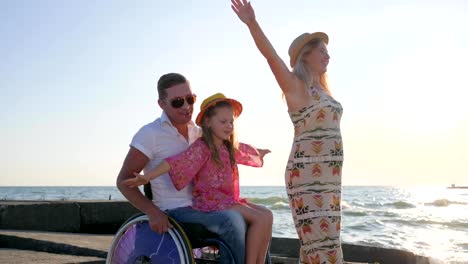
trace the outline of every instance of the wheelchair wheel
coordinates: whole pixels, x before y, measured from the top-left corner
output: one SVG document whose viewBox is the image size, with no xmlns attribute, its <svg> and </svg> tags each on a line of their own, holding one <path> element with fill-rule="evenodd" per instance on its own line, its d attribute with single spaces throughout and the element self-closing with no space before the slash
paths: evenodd
<svg viewBox="0 0 468 264">
<path fill-rule="evenodd" d="M 113 240 L 106 259 L 106 264 L 132 264 L 155 263 L 194 264 L 195 262 L 192 253 L 192 249 L 188 240 L 184 232 L 178 224 L 171 218 L 169 218 L 171 223 L 174 227 L 164 234 L 159 234 L 151 230 L 148 223 L 148 219 L 146 215 L 140 215 L 129 219 L 118 231 Z"/>
</svg>

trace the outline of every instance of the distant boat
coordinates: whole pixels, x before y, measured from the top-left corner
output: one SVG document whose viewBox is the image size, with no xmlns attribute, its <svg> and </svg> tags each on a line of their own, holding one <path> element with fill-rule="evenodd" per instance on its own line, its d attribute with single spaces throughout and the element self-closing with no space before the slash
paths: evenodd
<svg viewBox="0 0 468 264">
<path fill-rule="evenodd" d="M 457 186 L 454 184 L 450 185 L 452 186 L 446 187 L 449 189 L 468 189 L 468 186 Z"/>
</svg>

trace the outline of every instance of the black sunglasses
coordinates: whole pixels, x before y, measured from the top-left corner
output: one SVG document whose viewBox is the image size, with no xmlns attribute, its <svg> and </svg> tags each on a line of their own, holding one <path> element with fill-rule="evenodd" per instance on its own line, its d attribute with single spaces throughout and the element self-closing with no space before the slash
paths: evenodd
<svg viewBox="0 0 468 264">
<path fill-rule="evenodd" d="M 185 104 L 185 100 L 189 105 L 193 105 L 195 103 L 196 99 L 196 95 L 194 94 L 190 95 L 188 95 L 184 98 L 185 97 L 178 97 L 171 99 L 170 103 L 172 107 L 178 109 L 176 108 L 180 108 Z"/>
</svg>

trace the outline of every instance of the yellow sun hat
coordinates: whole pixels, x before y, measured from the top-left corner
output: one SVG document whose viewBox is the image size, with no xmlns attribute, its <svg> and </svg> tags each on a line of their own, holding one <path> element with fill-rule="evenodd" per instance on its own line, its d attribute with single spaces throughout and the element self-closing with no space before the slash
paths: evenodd
<svg viewBox="0 0 468 264">
<path fill-rule="evenodd" d="M 237 117 L 241 114 L 243 107 L 242 109 L 242 104 L 236 100 L 229 98 L 227 98 L 224 94 L 220 93 L 217 93 L 205 99 L 202 103 L 200 107 L 200 111 L 196 118 L 196 124 L 200 126 L 201 124 L 202 119 L 207 109 L 215 105 L 220 102 L 228 102 L 233 108 L 235 117 Z"/>
<path fill-rule="evenodd" d="M 328 35 L 326 33 L 320 32 L 315 32 L 313 33 L 304 33 L 299 36 L 295 39 L 294 39 L 289 48 L 288 53 L 290 57 L 290 66 L 293 67 L 296 63 L 296 61 L 303 47 L 309 42 L 314 39 L 322 39 L 327 45 L 329 41 Z"/>
</svg>

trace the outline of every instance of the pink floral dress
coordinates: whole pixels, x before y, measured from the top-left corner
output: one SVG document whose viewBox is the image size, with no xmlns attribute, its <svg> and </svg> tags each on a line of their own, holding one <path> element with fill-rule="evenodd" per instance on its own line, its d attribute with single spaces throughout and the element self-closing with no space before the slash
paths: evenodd
<svg viewBox="0 0 468 264">
<path fill-rule="evenodd" d="M 237 164 L 231 167 L 228 149 L 224 144 L 218 148 L 219 157 L 223 165 L 222 167 L 214 162 L 211 157 L 211 152 L 208 147 L 200 137 L 185 151 L 177 155 L 165 159 L 171 166 L 169 174 L 176 189 L 180 190 L 193 181 L 193 208 L 200 211 L 207 212 L 227 209 L 236 204 L 244 204 L 248 201 L 239 197 L 239 176 Z M 263 161 L 258 152 L 255 148 L 249 145 L 240 143 L 239 149 L 235 154 L 236 163 L 256 167 L 262 167 Z"/>
</svg>

